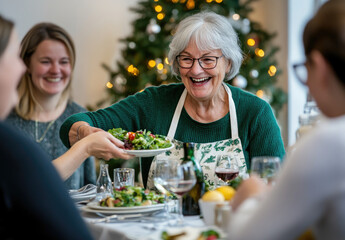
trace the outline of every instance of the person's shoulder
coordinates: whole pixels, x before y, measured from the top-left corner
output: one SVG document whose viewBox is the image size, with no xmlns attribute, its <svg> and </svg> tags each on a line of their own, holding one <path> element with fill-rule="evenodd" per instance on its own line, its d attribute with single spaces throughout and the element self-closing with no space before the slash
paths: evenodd
<svg viewBox="0 0 345 240">
<path fill-rule="evenodd" d="M 86 109 L 77 103 L 73 101 L 69 101 L 68 103 L 65 111 L 69 114 L 80 113 L 78 112 L 83 112 L 87 111 Z"/>
<path fill-rule="evenodd" d="M 31 147 L 34 149 L 39 147 L 39 146 L 35 144 L 32 140 L 28 138 L 22 133 L 20 129 L 15 128 L 11 125 L 5 122 L 0 122 L 0 138 L 2 139 L 6 139 L 6 141 L 3 141 L 0 145 L 2 149 L 1 152 L 4 150 L 14 149 L 16 147 L 20 146 L 21 150 L 25 149 L 26 148 L 30 149 Z M 25 152 L 26 151 L 21 151 L 21 152 Z"/>
<path fill-rule="evenodd" d="M 342 117 L 338 117 L 330 119 L 321 119 L 319 124 L 316 125 L 310 135 L 312 135 L 312 138 L 316 138 L 320 140 L 317 141 L 322 141 L 326 143 L 331 141 L 334 145 L 338 143 L 345 147 L 345 135 L 340 133 L 342 133 L 345 131 L 345 116 L 340 116 Z"/>
<path fill-rule="evenodd" d="M 172 98 L 175 96 L 180 96 L 184 89 L 185 88 L 183 84 L 181 83 L 172 83 L 168 84 L 164 84 L 157 86 L 150 86 L 146 88 L 141 92 L 137 94 L 139 95 L 143 95 L 150 96 L 154 98 L 162 98 L 167 99 Z"/>
<path fill-rule="evenodd" d="M 236 105 L 243 109 L 250 108 L 252 112 L 253 111 L 258 110 L 256 111 L 270 110 L 271 108 L 269 103 L 263 99 L 250 92 L 240 88 L 231 85 L 227 83 L 227 84 L 230 88 L 233 98 L 234 101 Z"/>
<path fill-rule="evenodd" d="M 23 119 L 14 111 L 16 110 L 12 110 L 5 120 L 5 122 L 12 124 L 12 123 L 17 122 Z"/>
<path fill-rule="evenodd" d="M 181 93 L 184 89 L 184 85 L 181 83 L 171 83 L 169 84 L 164 84 L 157 86 L 151 86 L 146 88 L 145 91 L 153 92 L 164 93 L 169 93 L 169 92 L 173 93 L 177 91 L 181 91 Z"/>
</svg>

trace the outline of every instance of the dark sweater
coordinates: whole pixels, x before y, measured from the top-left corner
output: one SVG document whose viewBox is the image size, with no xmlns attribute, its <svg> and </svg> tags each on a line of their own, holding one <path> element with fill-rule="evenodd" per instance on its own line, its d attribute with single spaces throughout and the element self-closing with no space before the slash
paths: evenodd
<svg viewBox="0 0 345 240">
<path fill-rule="evenodd" d="M 129 131 L 135 131 L 141 129 L 146 129 L 158 134 L 167 135 L 172 118 L 179 99 L 184 89 L 184 85 L 181 82 L 176 84 L 172 84 L 146 88 L 144 91 L 131 96 L 107 108 L 98 110 L 94 112 L 82 113 L 73 115 L 64 122 L 60 130 L 60 136 L 64 144 L 69 147 L 68 133 L 72 124 L 78 121 L 86 121 L 92 126 L 107 130 L 116 127 L 120 127 Z M 269 104 L 263 100 L 252 94 L 235 87 L 228 85 L 231 89 L 236 109 L 239 133 L 247 165 L 250 169 L 250 161 L 252 157 L 265 155 L 276 156 L 283 158 L 285 154 L 284 147 L 279 127 Z M 201 123 L 192 119 L 183 108 L 175 135 L 175 139 L 185 142 L 207 143 L 230 138 L 231 134 L 231 127 L 229 121 L 229 113 L 223 118 L 211 123 Z M 144 183 L 146 183 L 146 176 L 151 162 L 148 159 L 143 162 L 143 175 Z"/>
<path fill-rule="evenodd" d="M 0 159 L 1 163 L 0 174 L 0 239 L 74 239 L 92 239 L 92 238 L 74 203 L 70 198 L 60 177 L 50 161 L 48 155 L 37 145 L 27 138 L 20 134 L 10 126 L 0 122 Z"/>
<path fill-rule="evenodd" d="M 69 102 L 64 112 L 55 121 L 50 127 L 48 131 L 46 130 L 50 123 L 51 122 L 37 122 L 37 137 L 40 138 L 44 135 L 45 130 L 46 134 L 41 142 L 37 143 L 49 156 L 48 160 L 51 161 L 61 156 L 68 150 L 61 141 L 59 135 L 59 131 L 62 124 L 68 117 L 76 113 L 87 111 L 79 105 L 73 102 Z M 81 165 L 69 178 L 65 180 L 65 184 L 68 189 L 78 189 L 83 186 L 89 183 L 96 184 L 96 174 L 94 158 L 92 157 L 85 160 Z M 13 110 L 6 120 L 6 122 L 13 126 L 24 133 L 35 142 L 36 135 L 36 125 L 35 121 L 30 120 L 26 120 L 20 117 Z"/>
</svg>

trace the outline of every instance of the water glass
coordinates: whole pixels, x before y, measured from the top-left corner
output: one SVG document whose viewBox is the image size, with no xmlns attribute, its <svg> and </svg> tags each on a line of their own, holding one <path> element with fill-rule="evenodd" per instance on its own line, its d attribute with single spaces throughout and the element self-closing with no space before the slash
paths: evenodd
<svg viewBox="0 0 345 240">
<path fill-rule="evenodd" d="M 178 161 L 170 160 L 168 158 L 164 159 L 154 159 L 154 162 L 152 163 L 154 167 L 154 184 L 158 191 L 162 193 L 165 197 L 165 210 L 163 215 L 162 213 L 162 217 L 167 219 L 171 218 L 170 214 L 169 213 L 168 199 L 168 195 L 172 195 L 171 194 L 168 189 L 168 185 L 167 181 L 173 173 L 173 172 L 176 168 L 178 164 Z"/>
<path fill-rule="evenodd" d="M 269 156 L 257 156 L 259 157 L 254 157 L 252 158 L 251 167 L 251 175 L 255 174 L 256 175 L 263 179 L 267 184 L 274 184 L 275 179 L 280 169 L 280 159 L 279 157 Z"/>
<path fill-rule="evenodd" d="M 131 168 L 115 168 L 114 171 L 114 188 L 117 189 L 118 189 L 125 186 L 134 186 L 134 182 L 135 170 Z"/>
</svg>

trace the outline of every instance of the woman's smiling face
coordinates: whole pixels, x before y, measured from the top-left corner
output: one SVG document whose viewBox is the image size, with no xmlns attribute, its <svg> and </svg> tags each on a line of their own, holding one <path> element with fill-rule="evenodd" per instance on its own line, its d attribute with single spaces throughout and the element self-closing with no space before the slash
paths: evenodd
<svg viewBox="0 0 345 240">
<path fill-rule="evenodd" d="M 221 57 L 218 58 L 216 67 L 212 69 L 203 69 L 200 65 L 196 59 L 194 62 L 192 68 L 188 69 L 183 68 L 179 67 L 180 76 L 188 92 L 194 100 L 203 101 L 211 100 L 211 99 L 218 94 L 221 85 L 224 79 L 227 72 L 229 72 L 231 65 L 229 61 L 226 58 L 222 57 L 222 53 L 220 49 L 207 51 L 200 51 L 197 47 L 194 41 L 190 41 L 186 48 L 179 54 L 186 56 L 197 59 L 203 57 L 208 56 Z"/>
<path fill-rule="evenodd" d="M 72 71 L 70 60 L 66 46 L 61 42 L 54 40 L 43 40 L 38 46 L 34 53 L 31 57 L 30 62 L 29 72 L 31 73 L 33 83 L 40 94 L 49 95 L 61 94 L 67 86 L 69 82 Z"/>
</svg>

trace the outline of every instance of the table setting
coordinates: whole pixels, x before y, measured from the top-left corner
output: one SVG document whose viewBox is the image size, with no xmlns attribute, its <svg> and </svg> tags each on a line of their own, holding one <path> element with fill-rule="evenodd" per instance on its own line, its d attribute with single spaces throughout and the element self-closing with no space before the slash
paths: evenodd
<svg viewBox="0 0 345 240">
<path fill-rule="evenodd" d="M 69 190 L 70 197 L 76 202 L 88 201 L 96 197 L 96 185 L 92 184 L 88 184 L 78 189 L 74 190 Z"/>
<path fill-rule="evenodd" d="M 82 215 L 95 239 L 141 239 L 154 240 L 158 239 L 177 240 L 195 240 L 226 239 L 227 225 L 231 218 L 232 212 L 230 205 L 231 198 L 235 195 L 236 191 L 231 185 L 244 175 L 240 173 L 241 163 L 237 155 L 232 155 L 228 153 L 215 156 L 216 162 L 214 171 L 215 185 L 211 185 L 204 189 L 197 197 L 198 213 L 188 214 L 186 210 L 185 200 L 187 195 L 193 198 L 192 194 L 199 180 L 201 169 L 197 169 L 194 157 L 194 143 L 184 143 L 183 148 L 186 153 L 183 161 L 176 161 L 171 159 L 167 153 L 163 155 L 175 145 L 161 136 L 162 148 L 154 149 L 143 149 L 133 148 L 126 151 L 138 157 L 155 157 L 151 165 L 153 186 L 148 189 L 136 186 L 134 180 L 135 170 L 131 168 L 117 168 L 113 170 L 113 181 L 111 180 L 106 162 L 101 159 L 100 170 L 96 185 L 87 185 L 77 190 L 71 190 L 70 195 L 75 201 Z M 275 173 L 279 168 L 278 160 L 267 157 L 253 158 L 253 173 L 257 174 L 263 179 L 269 178 L 268 183 L 273 182 Z M 113 129 L 112 134 L 118 137 L 124 137 L 126 145 L 135 144 L 135 136 L 139 135 L 157 140 L 156 136 L 147 131 L 127 132 L 122 129 Z"/>
</svg>

